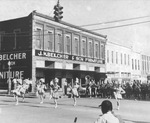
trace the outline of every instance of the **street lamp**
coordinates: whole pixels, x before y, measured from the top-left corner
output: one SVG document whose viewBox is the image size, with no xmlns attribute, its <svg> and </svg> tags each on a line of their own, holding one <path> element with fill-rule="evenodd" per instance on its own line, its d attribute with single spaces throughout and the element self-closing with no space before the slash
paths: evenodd
<svg viewBox="0 0 150 123">
<path fill-rule="evenodd" d="M 8 81 L 8 93 L 10 96 L 11 90 L 11 76 L 10 75 L 11 63 L 12 62 L 8 61 L 8 72 L 9 76 Z"/>
</svg>

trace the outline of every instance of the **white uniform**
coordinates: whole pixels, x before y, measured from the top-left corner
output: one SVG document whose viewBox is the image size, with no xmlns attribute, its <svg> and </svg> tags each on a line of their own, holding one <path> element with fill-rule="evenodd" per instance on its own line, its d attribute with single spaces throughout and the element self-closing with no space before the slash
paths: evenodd
<svg viewBox="0 0 150 123">
<path fill-rule="evenodd" d="M 119 123 L 119 119 L 116 117 L 109 111 L 110 112 L 106 112 L 108 113 L 101 115 L 103 116 L 99 116 L 99 118 L 93 123 Z"/>
<path fill-rule="evenodd" d="M 126 93 L 125 92 L 122 88 L 123 87 L 118 87 L 117 89 L 116 87 L 116 92 L 114 92 L 115 98 L 118 99 L 122 99 L 122 94 Z"/>
</svg>

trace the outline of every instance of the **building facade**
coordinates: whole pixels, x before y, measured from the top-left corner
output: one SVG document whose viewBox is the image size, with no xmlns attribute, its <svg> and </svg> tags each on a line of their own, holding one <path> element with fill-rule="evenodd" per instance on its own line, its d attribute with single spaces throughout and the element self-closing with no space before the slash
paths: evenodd
<svg viewBox="0 0 150 123">
<path fill-rule="evenodd" d="M 142 68 L 141 63 L 142 65 L 141 53 L 137 52 L 136 52 L 132 50 L 131 57 L 131 80 L 140 80 L 141 82 L 142 78 L 141 72 Z"/>
<path fill-rule="evenodd" d="M 108 80 L 113 81 L 120 80 L 125 81 L 129 81 L 131 77 L 131 66 L 130 68 L 131 64 L 131 48 L 123 46 L 119 44 L 109 41 L 107 41 L 106 50 L 106 71 L 108 79 Z"/>
<path fill-rule="evenodd" d="M 141 64 L 141 75 L 143 79 L 143 80 L 147 81 L 145 80 L 150 80 L 150 56 L 143 54 L 141 56 L 142 63 Z"/>
<path fill-rule="evenodd" d="M 97 33 L 91 32 L 87 30 L 65 22 L 55 22 L 53 18 L 36 12 L 32 12 L 29 16 L 21 18 L 0 22 L 0 45 L 1 43 L 0 52 L 0 68 L 1 66 L 0 73 L 1 77 L 0 88 L 7 88 L 7 82 L 8 78 L 12 78 L 16 76 L 20 78 L 31 78 L 33 82 L 34 82 L 41 78 L 44 78 L 46 83 L 48 83 L 56 77 L 59 79 L 59 84 L 62 88 L 64 82 L 67 78 L 67 81 L 72 83 L 77 76 L 79 79 L 81 84 L 85 84 L 85 76 L 89 75 L 97 81 L 101 79 L 105 79 L 106 75 L 105 54 L 106 36 Z"/>
<path fill-rule="evenodd" d="M 147 82 L 147 80 L 150 80 L 150 58 L 149 56 L 133 50 L 132 47 L 129 47 L 125 46 L 112 42 L 108 40 L 106 46 L 106 65 L 106 69 L 107 77 L 109 81 L 117 80 L 126 81 L 134 81 L 138 80 L 141 82 Z"/>
</svg>

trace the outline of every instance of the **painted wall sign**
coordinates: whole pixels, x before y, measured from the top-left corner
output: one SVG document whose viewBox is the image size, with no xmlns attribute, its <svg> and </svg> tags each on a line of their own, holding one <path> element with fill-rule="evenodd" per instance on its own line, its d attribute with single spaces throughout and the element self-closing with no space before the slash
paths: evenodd
<svg viewBox="0 0 150 123">
<path fill-rule="evenodd" d="M 0 81 L 5 80 L 6 80 L 10 77 L 11 78 L 17 77 L 22 78 L 26 78 L 26 77 L 30 78 L 31 77 L 31 73 L 32 67 L 31 68 L 32 63 L 32 59 L 31 55 L 32 55 L 31 51 L 25 51 L 23 52 L 15 52 L 1 53 L 0 56 Z"/>
<path fill-rule="evenodd" d="M 24 74 L 24 71 L 9 71 L 11 72 L 7 71 L 2 71 L 4 72 L 0 72 L 0 78 L 3 79 L 8 79 L 10 76 L 10 78 L 14 78 L 16 75 L 17 77 L 22 79 Z"/>
<path fill-rule="evenodd" d="M 95 63 L 104 64 L 104 60 L 92 58 L 77 56 L 64 54 L 52 52 L 47 51 L 35 50 L 35 54 L 36 56 L 47 57 L 54 58 L 63 59 L 77 61 L 86 62 L 90 62 Z"/>
<path fill-rule="evenodd" d="M 0 61 L 6 61 L 7 59 L 7 61 L 11 60 L 15 60 L 26 59 L 27 54 L 24 52 L 22 53 L 12 53 L 4 54 L 0 54 Z"/>
</svg>

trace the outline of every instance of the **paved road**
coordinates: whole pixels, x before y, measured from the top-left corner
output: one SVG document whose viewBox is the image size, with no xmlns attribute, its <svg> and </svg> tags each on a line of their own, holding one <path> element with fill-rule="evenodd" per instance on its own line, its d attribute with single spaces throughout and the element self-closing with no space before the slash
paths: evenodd
<svg viewBox="0 0 150 123">
<path fill-rule="evenodd" d="M 98 116 L 101 112 L 98 106 L 104 99 L 96 98 L 79 98 L 78 101 L 77 106 L 73 107 L 73 100 L 69 98 L 65 98 L 59 99 L 58 104 L 59 104 L 57 109 L 54 108 L 54 105 L 53 100 L 48 100 L 48 98 L 46 98 L 44 104 L 39 104 L 39 98 L 26 98 L 24 103 L 22 103 L 20 98 L 20 104 L 16 107 L 15 104 L 13 97 L 1 96 L 0 97 L 0 123 L 73 123 L 75 117 L 77 117 L 77 123 L 93 123 Z M 122 100 L 121 103 L 121 107 L 120 111 L 116 110 L 116 103 L 114 99 L 109 99 L 113 102 L 114 112 L 119 115 L 124 119 L 126 123 L 150 123 L 150 101 L 142 101 L 126 100 Z"/>
</svg>

